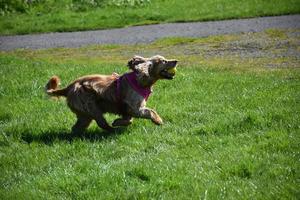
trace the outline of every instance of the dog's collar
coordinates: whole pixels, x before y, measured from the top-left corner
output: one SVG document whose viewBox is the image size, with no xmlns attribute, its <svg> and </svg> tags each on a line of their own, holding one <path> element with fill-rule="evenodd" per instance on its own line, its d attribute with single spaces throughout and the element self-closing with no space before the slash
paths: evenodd
<svg viewBox="0 0 300 200">
<path fill-rule="evenodd" d="M 124 77 L 125 78 L 131 87 L 140 95 L 147 101 L 152 92 L 150 87 L 143 87 L 138 83 L 137 78 L 137 73 L 135 72 L 131 72 L 123 75 L 117 79 L 117 95 L 118 99 L 121 99 L 121 93 L 120 88 L 121 90 L 120 84 L 121 86 L 121 81 Z"/>
</svg>

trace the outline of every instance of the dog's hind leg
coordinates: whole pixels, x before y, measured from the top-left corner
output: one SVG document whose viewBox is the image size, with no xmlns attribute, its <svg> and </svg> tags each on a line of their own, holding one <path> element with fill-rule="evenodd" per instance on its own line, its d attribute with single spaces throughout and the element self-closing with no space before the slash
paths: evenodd
<svg viewBox="0 0 300 200">
<path fill-rule="evenodd" d="M 72 134 L 77 135 L 78 135 L 84 132 L 87 127 L 88 127 L 92 120 L 91 118 L 85 116 L 77 115 L 77 120 L 73 127 L 72 128 Z"/>
</svg>

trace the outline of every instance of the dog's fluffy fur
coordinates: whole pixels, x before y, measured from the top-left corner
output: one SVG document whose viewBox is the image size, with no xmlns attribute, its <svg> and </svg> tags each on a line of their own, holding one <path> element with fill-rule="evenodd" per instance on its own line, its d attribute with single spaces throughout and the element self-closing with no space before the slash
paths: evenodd
<svg viewBox="0 0 300 200">
<path fill-rule="evenodd" d="M 121 102 L 117 96 L 117 90 L 115 82 L 120 76 L 114 72 L 112 75 L 90 75 L 78 78 L 65 88 L 59 89 L 60 80 L 57 76 L 53 76 L 48 82 L 46 86 L 46 92 L 48 95 L 57 97 L 62 96 L 66 97 L 67 103 L 70 108 L 77 116 L 77 120 L 72 129 L 72 133 L 81 133 L 88 127 L 92 120 L 97 121 L 98 126 L 108 131 L 113 131 L 115 126 L 126 126 L 132 123 L 132 117 L 151 119 L 154 123 L 158 125 L 162 124 L 162 120 L 155 110 L 146 107 L 146 100 L 134 90 L 125 79 L 121 79 L 120 92 Z M 127 63 L 130 69 L 137 72 L 137 83 L 143 87 L 152 87 L 155 82 L 160 79 L 172 79 L 174 75 L 168 72 L 168 70 L 176 66 L 177 62 L 176 60 L 168 60 L 161 56 L 156 55 L 150 58 L 144 58 L 140 56 L 135 56 Z M 121 118 L 116 119 L 111 127 L 104 118 L 103 114 L 108 112 L 121 115 Z"/>
</svg>

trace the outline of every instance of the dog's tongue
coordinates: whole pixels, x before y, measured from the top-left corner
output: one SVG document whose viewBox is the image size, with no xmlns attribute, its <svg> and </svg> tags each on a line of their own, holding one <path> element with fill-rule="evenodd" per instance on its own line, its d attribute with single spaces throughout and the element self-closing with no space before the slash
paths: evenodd
<svg viewBox="0 0 300 200">
<path fill-rule="evenodd" d="M 177 70 L 176 67 L 172 67 L 174 68 L 171 68 L 167 70 L 169 72 L 167 73 L 174 74 L 175 74 Z"/>
</svg>

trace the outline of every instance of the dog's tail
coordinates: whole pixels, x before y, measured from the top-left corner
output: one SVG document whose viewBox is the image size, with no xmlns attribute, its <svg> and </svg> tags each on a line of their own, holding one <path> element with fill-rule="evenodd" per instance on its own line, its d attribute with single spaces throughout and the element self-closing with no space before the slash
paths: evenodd
<svg viewBox="0 0 300 200">
<path fill-rule="evenodd" d="M 58 87 L 60 84 L 60 80 L 58 76 L 53 76 L 53 78 L 52 76 L 46 85 L 45 89 L 47 94 L 51 96 L 59 97 L 60 96 L 65 96 L 66 98 L 68 91 L 68 89 L 66 88 L 62 89 L 58 89 Z"/>
</svg>

